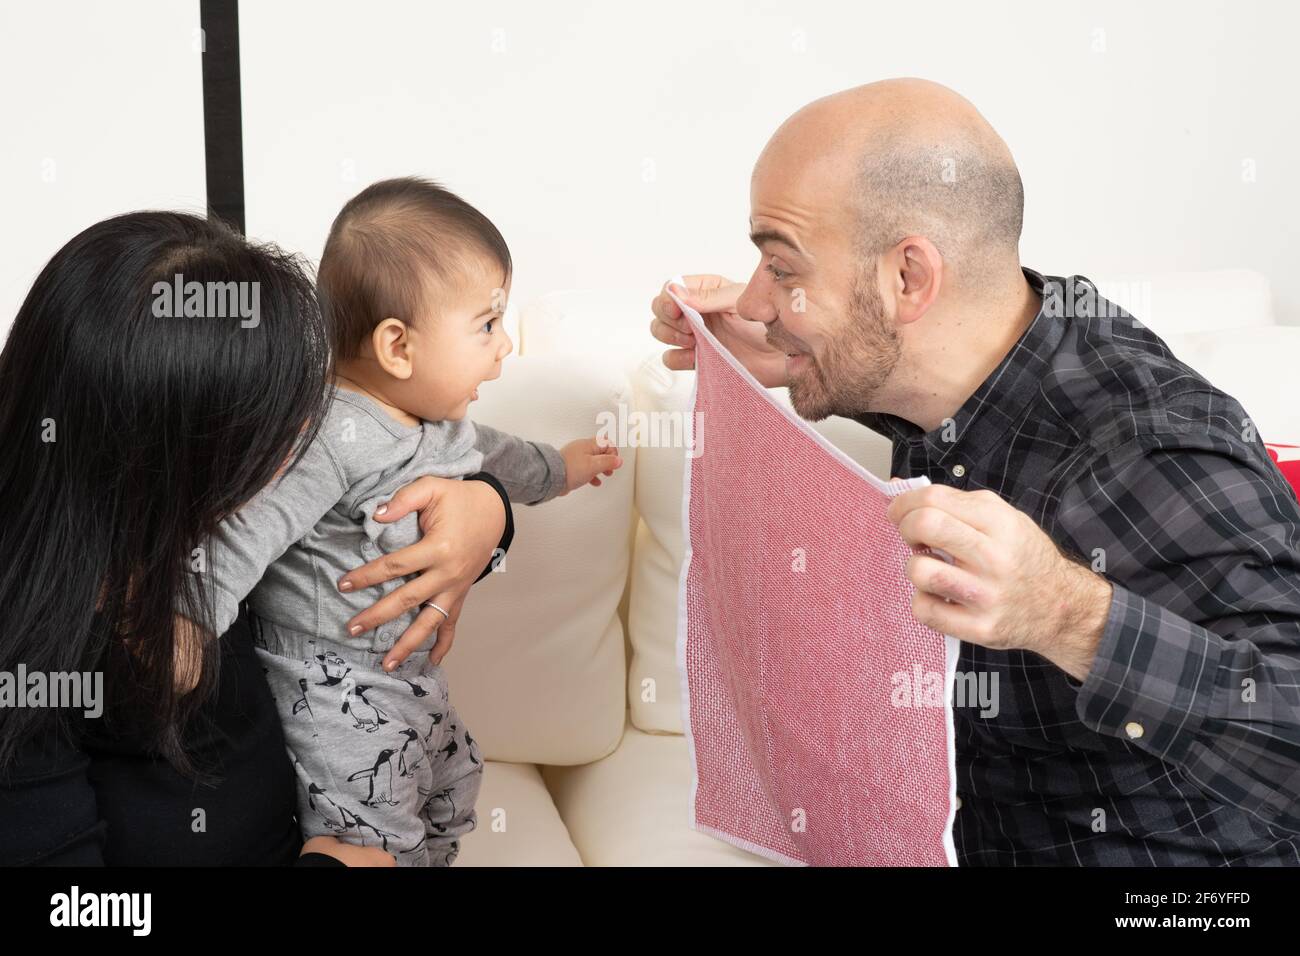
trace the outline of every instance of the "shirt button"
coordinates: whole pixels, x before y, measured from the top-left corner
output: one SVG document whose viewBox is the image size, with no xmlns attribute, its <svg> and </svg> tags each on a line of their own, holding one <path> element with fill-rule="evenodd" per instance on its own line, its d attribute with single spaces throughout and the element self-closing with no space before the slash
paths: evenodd
<svg viewBox="0 0 1300 956">
<path fill-rule="evenodd" d="M 952 467 L 951 472 L 955 478 L 960 478 L 964 477 L 966 470 L 964 466 L 960 464 L 957 464 Z"/>
<path fill-rule="evenodd" d="M 1139 722 L 1131 721 L 1125 725 L 1125 731 L 1128 737 L 1132 739 L 1137 739 L 1142 737 L 1144 733 L 1144 728 Z"/>
</svg>

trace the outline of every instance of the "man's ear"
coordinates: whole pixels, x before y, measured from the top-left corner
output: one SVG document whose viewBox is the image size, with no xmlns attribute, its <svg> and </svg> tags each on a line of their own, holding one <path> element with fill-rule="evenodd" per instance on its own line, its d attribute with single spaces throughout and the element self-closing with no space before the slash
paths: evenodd
<svg viewBox="0 0 1300 956">
<path fill-rule="evenodd" d="M 924 316 L 937 300 L 942 285 L 944 262 L 937 248 L 929 239 L 919 236 L 911 236 L 902 240 L 885 254 L 889 285 L 894 297 L 896 321 L 901 325 L 913 322 Z"/>
<path fill-rule="evenodd" d="M 409 379 L 413 372 L 413 363 L 410 351 L 411 342 L 407 326 L 401 320 L 391 317 L 383 320 L 372 331 L 370 341 L 378 364 L 388 375 L 401 380 Z"/>
</svg>

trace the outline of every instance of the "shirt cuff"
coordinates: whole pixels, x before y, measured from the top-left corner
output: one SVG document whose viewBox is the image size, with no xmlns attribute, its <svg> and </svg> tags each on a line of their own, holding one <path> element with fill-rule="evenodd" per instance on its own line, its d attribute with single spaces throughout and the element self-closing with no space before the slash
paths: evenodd
<svg viewBox="0 0 1300 956">
<path fill-rule="evenodd" d="M 1078 717 L 1087 726 L 1100 734 L 1120 738 L 1174 765 L 1184 763 L 1208 715 L 1215 690 L 1221 648 L 1220 637 L 1118 585 L 1113 585 L 1111 606 L 1094 662 L 1078 693 L 1075 706 Z"/>
<path fill-rule="evenodd" d="M 549 444 L 537 441 L 535 445 L 541 452 L 548 468 L 547 488 L 542 499 L 535 503 L 540 503 L 551 500 L 564 492 L 567 480 L 567 470 L 560 450 Z"/>
</svg>

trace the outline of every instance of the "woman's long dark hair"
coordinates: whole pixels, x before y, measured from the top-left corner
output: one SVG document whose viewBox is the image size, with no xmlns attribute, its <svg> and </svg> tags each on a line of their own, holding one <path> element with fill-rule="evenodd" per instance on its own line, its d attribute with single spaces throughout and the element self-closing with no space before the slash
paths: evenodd
<svg viewBox="0 0 1300 956">
<path fill-rule="evenodd" d="M 193 770 L 181 744 L 181 731 L 216 684 L 216 641 L 207 641 L 200 683 L 190 694 L 177 687 L 175 612 L 210 630 L 210 604 L 197 552 L 221 518 L 247 501 L 311 440 L 322 417 L 330 363 L 329 338 L 310 277 L 298 259 L 270 246 L 253 244 L 218 222 L 173 212 L 138 212 L 99 222 L 72 239 L 44 266 L 19 311 L 0 356 L 0 671 L 65 672 L 104 670 L 105 697 L 178 769 Z M 174 287 L 178 273 L 185 283 L 243 283 L 246 304 L 256 289 L 256 325 L 246 314 L 185 316 L 184 302 L 165 302 L 158 282 Z M 0 707 L 0 770 L 50 720 L 68 733 L 68 715 L 60 710 Z"/>
</svg>

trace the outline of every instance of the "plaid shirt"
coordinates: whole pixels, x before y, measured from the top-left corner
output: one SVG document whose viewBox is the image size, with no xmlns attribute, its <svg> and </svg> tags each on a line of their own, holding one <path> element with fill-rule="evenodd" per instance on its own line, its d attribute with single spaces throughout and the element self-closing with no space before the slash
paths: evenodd
<svg viewBox="0 0 1300 956">
<path fill-rule="evenodd" d="M 984 718 L 975 702 L 955 708 L 958 788 L 955 844 L 963 865 L 1300 865 L 1300 507 L 1239 404 L 1176 359 L 1158 337 L 1098 294 L 1088 279 L 1047 277 L 1024 270 L 1044 304 L 1016 346 L 950 421 L 928 433 L 894 415 L 861 415 L 856 420 L 893 439 L 893 473 L 969 490 L 989 489 L 1036 520 L 1062 551 L 1102 572 L 1114 586 L 1110 612 L 1092 669 L 1081 683 L 1031 651 L 992 651 L 963 641 L 959 670 L 997 680 L 997 713 Z"/>
</svg>

